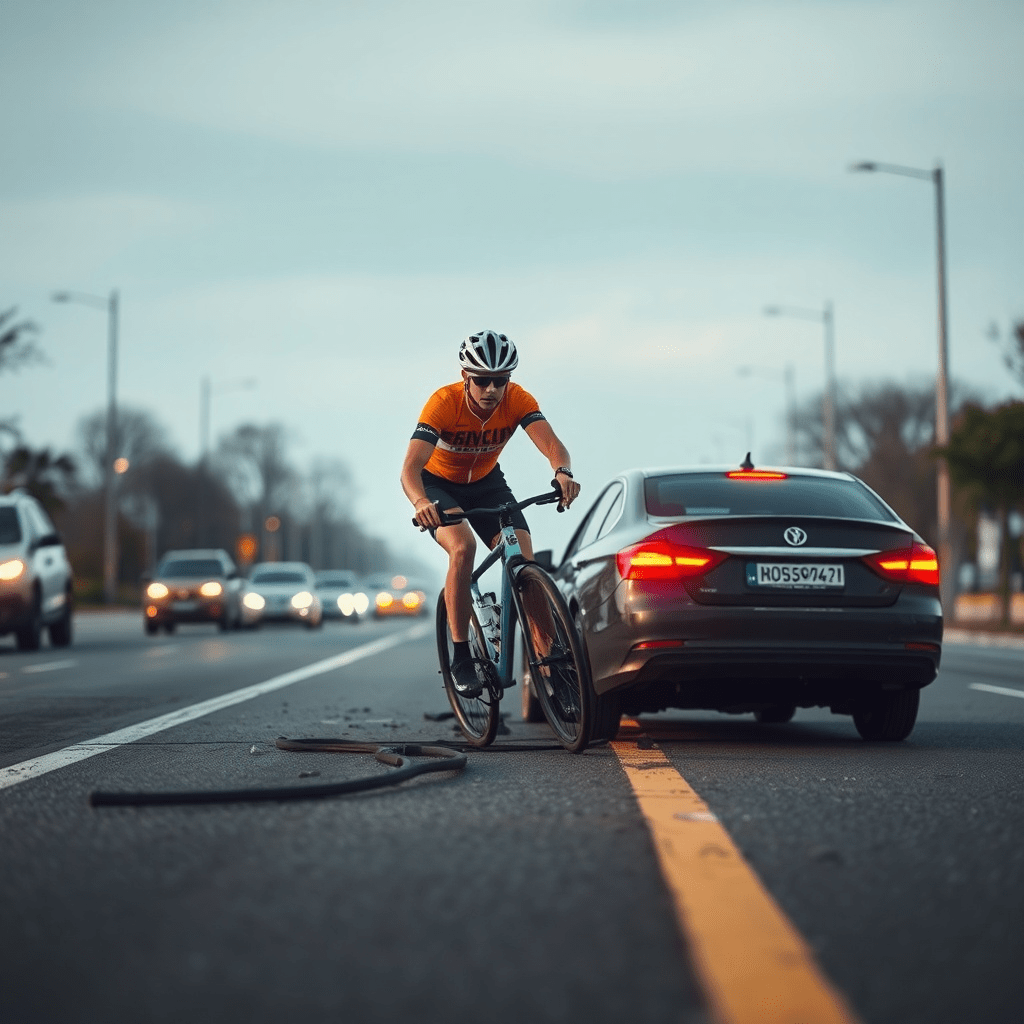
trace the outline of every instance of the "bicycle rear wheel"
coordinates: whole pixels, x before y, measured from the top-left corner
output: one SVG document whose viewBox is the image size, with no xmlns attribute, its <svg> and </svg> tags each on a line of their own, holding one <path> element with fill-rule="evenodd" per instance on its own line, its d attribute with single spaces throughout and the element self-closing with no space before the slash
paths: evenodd
<svg viewBox="0 0 1024 1024">
<path fill-rule="evenodd" d="M 535 564 L 525 564 L 516 572 L 515 581 L 532 686 L 548 724 L 566 749 L 574 753 L 582 751 L 590 742 L 593 723 L 593 705 L 589 667 L 573 620 L 558 589 L 545 571 Z"/>
<path fill-rule="evenodd" d="M 451 672 L 451 664 L 454 652 L 443 591 L 437 600 L 436 633 L 440 668 L 446 694 L 461 729 L 468 743 L 475 747 L 486 747 L 494 740 L 499 722 L 499 706 L 497 693 L 490 684 L 486 647 L 481 641 L 481 632 L 475 613 L 471 612 L 470 631 L 470 648 L 484 689 L 480 696 L 473 698 L 464 697 L 456 690 Z"/>
</svg>

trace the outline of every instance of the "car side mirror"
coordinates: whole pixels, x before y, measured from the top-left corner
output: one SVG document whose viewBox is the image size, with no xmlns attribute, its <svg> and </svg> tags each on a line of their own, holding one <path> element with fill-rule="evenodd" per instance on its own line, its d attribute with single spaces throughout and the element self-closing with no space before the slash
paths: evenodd
<svg viewBox="0 0 1024 1024">
<path fill-rule="evenodd" d="M 534 553 L 534 561 L 546 571 L 550 572 L 554 570 L 553 550 L 549 549 L 538 551 Z"/>
</svg>

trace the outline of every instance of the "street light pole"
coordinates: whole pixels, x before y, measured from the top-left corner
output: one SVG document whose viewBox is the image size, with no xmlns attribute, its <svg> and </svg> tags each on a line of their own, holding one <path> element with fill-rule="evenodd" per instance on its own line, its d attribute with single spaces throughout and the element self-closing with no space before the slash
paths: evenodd
<svg viewBox="0 0 1024 1024">
<path fill-rule="evenodd" d="M 938 447 L 946 446 L 949 438 L 948 379 L 948 318 L 945 244 L 944 173 L 940 162 L 931 171 L 927 170 L 877 162 L 862 162 L 851 165 L 850 170 L 856 172 L 882 172 L 931 181 L 935 190 L 938 310 L 938 368 L 936 384 L 936 405 L 935 442 Z M 943 457 L 937 460 L 937 539 L 941 581 L 940 590 L 946 615 L 950 618 L 954 605 L 951 536 L 951 490 L 948 464 Z"/>
<path fill-rule="evenodd" d="M 823 324 L 824 340 L 825 385 L 822 401 L 822 413 L 824 433 L 823 465 L 826 470 L 835 470 L 837 466 L 836 419 L 835 343 L 834 312 L 833 302 L 826 300 L 821 310 L 798 307 L 769 306 L 764 308 L 765 315 L 774 316 L 784 316 L 815 321 Z"/>
<path fill-rule="evenodd" d="M 786 395 L 786 455 L 787 465 L 796 466 L 796 418 L 794 372 L 792 364 L 787 362 L 784 370 L 780 371 L 765 367 L 745 366 L 737 368 L 737 375 L 742 376 L 758 375 L 765 377 L 777 378 L 781 376 L 784 382 Z"/>
<path fill-rule="evenodd" d="M 117 289 L 113 289 L 107 298 L 81 293 L 64 291 L 53 293 L 52 300 L 59 303 L 73 302 L 106 310 L 108 318 L 107 405 L 105 450 L 103 476 L 105 501 L 104 516 L 104 601 L 110 605 L 116 604 L 118 571 L 117 502 L 117 475 L 114 468 L 118 431 L 116 394 L 117 384 L 119 297 Z"/>
</svg>

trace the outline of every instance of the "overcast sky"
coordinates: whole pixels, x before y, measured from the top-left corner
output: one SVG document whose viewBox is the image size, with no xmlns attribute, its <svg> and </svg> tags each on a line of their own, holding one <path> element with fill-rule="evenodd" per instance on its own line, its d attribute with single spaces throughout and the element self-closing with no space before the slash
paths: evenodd
<svg viewBox="0 0 1024 1024">
<path fill-rule="evenodd" d="M 347 460 L 358 483 L 358 518 L 401 550 L 430 546 L 412 530 L 397 478 L 407 441 L 428 393 L 457 377 L 456 349 L 463 336 L 488 326 L 508 333 L 521 349 L 520 382 L 531 391 L 570 450 L 586 495 L 622 467 L 741 459 L 752 436 L 755 461 L 782 457 L 783 369 L 792 364 L 802 399 L 823 385 L 823 333 L 814 323 L 763 316 L 764 305 L 835 306 L 837 371 L 841 382 L 933 379 L 937 363 L 934 194 L 928 181 L 846 171 L 858 159 L 946 169 L 951 373 L 995 399 L 1018 393 L 985 329 L 1024 317 L 1024 3 L 858 0 L 724 2 L 628 0 L 329 2 L 261 0 L 143 4 L 126 0 L 5 0 L 0 53 L 0 309 L 14 306 L 40 324 L 49 364 L 0 378 L 0 415 L 17 415 L 30 444 L 72 447 L 77 419 L 105 404 L 106 326 L 102 312 L 48 301 L 56 288 L 122 296 L 119 400 L 152 411 L 187 459 L 198 455 L 200 382 L 258 378 L 256 389 L 214 392 L 213 437 L 244 421 L 287 423 L 300 466 L 321 455 Z M 545 489 L 550 473 L 523 434 L 501 460 L 514 489 L 524 495 Z M 538 547 L 563 544 L 578 516 L 532 515 Z M 761 376 L 739 377 L 741 365 L 760 367 Z"/>
</svg>

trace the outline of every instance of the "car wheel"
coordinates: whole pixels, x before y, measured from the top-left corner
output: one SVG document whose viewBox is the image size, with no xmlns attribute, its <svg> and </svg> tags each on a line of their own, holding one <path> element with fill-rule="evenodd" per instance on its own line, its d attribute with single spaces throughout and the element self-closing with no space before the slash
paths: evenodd
<svg viewBox="0 0 1024 1024">
<path fill-rule="evenodd" d="M 157 634 L 159 630 L 159 623 L 151 619 L 146 619 L 144 622 L 144 630 L 146 635 L 152 636 Z"/>
<path fill-rule="evenodd" d="M 16 642 L 18 650 L 27 651 L 35 651 L 40 648 L 42 637 L 42 614 L 39 596 L 37 593 L 34 597 L 32 612 L 29 619 L 23 626 L 16 630 Z"/>
<path fill-rule="evenodd" d="M 621 719 L 621 701 L 618 693 L 610 693 L 599 696 L 595 690 L 593 694 L 594 710 L 594 725 L 592 733 L 592 742 L 604 741 L 614 739 L 618 732 Z M 574 621 L 581 640 L 584 655 L 591 666 L 587 647 L 585 634 L 580 617 L 577 611 Z"/>
<path fill-rule="evenodd" d="M 780 704 L 766 707 L 754 712 L 755 718 L 757 722 L 765 724 L 782 724 L 790 722 L 794 717 L 796 710 L 795 705 L 788 705 Z"/>
<path fill-rule="evenodd" d="M 72 617 L 73 611 L 71 595 L 67 594 L 65 600 L 65 604 L 63 612 L 60 618 L 48 627 L 48 632 L 51 645 L 55 647 L 68 647 L 72 642 L 73 632 Z"/>
<path fill-rule="evenodd" d="M 873 741 L 900 741 L 908 737 L 915 725 L 919 706 L 920 692 L 917 688 L 898 691 L 884 691 L 863 702 L 853 713 L 855 726 L 863 739 Z"/>
</svg>

